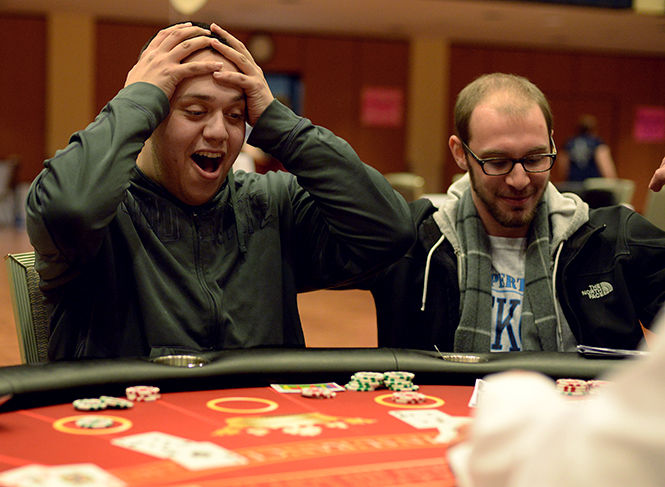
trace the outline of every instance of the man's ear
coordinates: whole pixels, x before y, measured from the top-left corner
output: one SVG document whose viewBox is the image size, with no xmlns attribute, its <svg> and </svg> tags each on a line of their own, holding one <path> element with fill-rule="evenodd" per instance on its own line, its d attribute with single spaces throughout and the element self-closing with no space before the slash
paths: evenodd
<svg viewBox="0 0 665 487">
<path fill-rule="evenodd" d="M 449 139 L 449 148 L 453 157 L 453 158 L 460 169 L 467 171 L 469 170 L 465 151 L 461 140 L 458 136 L 452 135 Z"/>
</svg>

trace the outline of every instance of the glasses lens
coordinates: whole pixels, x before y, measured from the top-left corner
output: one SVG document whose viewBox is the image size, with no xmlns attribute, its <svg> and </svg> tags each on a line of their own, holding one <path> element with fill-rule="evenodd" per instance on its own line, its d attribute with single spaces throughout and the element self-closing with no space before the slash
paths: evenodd
<svg viewBox="0 0 665 487">
<path fill-rule="evenodd" d="M 553 161 L 553 157 L 548 155 L 534 155 L 536 156 L 531 156 L 524 159 L 523 165 L 526 171 L 537 172 L 541 172 L 549 170 L 551 168 Z"/>
<path fill-rule="evenodd" d="M 509 173 L 512 169 L 513 165 L 513 161 L 509 159 L 497 159 L 490 161 L 486 161 L 483 165 L 483 169 L 486 174 L 491 175 L 501 175 Z"/>
</svg>

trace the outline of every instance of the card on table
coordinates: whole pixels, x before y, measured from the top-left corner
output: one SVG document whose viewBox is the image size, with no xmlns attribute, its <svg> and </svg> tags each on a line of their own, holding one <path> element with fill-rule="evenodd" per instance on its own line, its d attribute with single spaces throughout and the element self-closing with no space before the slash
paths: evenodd
<svg viewBox="0 0 665 487">
<path fill-rule="evenodd" d="M 72 464 L 51 466 L 34 464 L 16 468 L 3 472 L 0 476 L 0 485 L 11 487 L 124 487 L 125 483 L 96 465 L 91 463 Z"/>
<path fill-rule="evenodd" d="M 117 438 L 112 440 L 112 444 L 162 459 L 169 459 L 190 470 L 199 470 L 244 464 L 248 461 L 245 457 L 212 442 L 196 441 L 156 431 Z"/>
<path fill-rule="evenodd" d="M 346 389 L 338 384 L 334 382 L 330 382 L 326 383 L 298 384 L 271 384 L 272 388 L 281 393 L 301 393 L 302 389 L 309 388 L 317 388 L 324 389 L 335 392 L 338 391 L 345 391 Z"/>
</svg>

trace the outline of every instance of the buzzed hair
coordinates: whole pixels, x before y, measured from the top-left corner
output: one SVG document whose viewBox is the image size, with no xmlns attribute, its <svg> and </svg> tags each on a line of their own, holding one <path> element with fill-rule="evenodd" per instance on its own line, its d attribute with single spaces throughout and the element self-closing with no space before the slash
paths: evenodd
<svg viewBox="0 0 665 487">
<path fill-rule="evenodd" d="M 468 143 L 471 135 L 469 127 L 471 115 L 476 106 L 492 94 L 501 92 L 518 97 L 525 104 L 536 103 L 543 113 L 547 126 L 548 134 L 552 133 L 553 121 L 552 112 L 546 97 L 542 91 L 534 84 L 524 77 L 512 74 L 499 73 L 483 74 L 463 88 L 457 96 L 454 112 L 454 120 L 456 133 L 461 140 Z M 524 106 L 516 105 L 514 101 L 512 106 L 518 111 Z"/>
</svg>

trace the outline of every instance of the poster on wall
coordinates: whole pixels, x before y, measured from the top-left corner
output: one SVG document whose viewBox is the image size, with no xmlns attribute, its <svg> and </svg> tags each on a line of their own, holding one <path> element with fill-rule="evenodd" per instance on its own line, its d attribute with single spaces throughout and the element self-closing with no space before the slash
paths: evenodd
<svg viewBox="0 0 665 487">
<path fill-rule="evenodd" d="M 404 95 L 401 88 L 374 86 L 362 88 L 361 97 L 361 125 L 368 127 L 401 127 L 403 122 L 404 102 Z"/>
<path fill-rule="evenodd" d="M 644 143 L 654 143 L 665 142 L 665 106 L 638 106 L 635 111 L 634 128 L 633 133 L 636 141 Z"/>
</svg>

